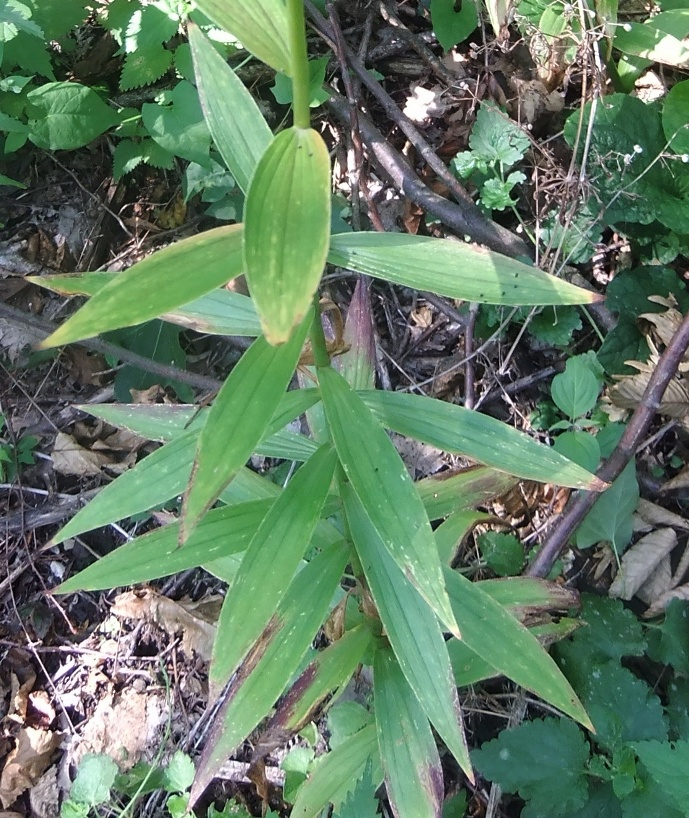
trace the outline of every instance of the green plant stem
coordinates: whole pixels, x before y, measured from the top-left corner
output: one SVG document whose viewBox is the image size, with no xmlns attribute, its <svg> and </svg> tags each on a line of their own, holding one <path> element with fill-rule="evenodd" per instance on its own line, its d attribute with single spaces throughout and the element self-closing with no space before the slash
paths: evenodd
<svg viewBox="0 0 689 818">
<path fill-rule="evenodd" d="M 310 332 L 310 337 L 315 367 L 320 368 L 330 366 L 330 357 L 327 348 L 326 341 L 322 325 L 318 292 L 314 297 L 314 318 Z"/>
<path fill-rule="evenodd" d="M 309 72 L 308 63 L 303 0 L 288 0 L 287 8 L 288 14 L 290 55 L 291 59 L 293 94 L 293 119 L 295 127 L 306 129 L 310 128 Z"/>
</svg>

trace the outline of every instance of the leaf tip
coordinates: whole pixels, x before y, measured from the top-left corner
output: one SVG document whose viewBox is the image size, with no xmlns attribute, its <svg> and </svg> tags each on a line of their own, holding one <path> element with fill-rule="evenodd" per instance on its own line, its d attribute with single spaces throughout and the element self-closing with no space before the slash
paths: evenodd
<svg viewBox="0 0 689 818">
<path fill-rule="evenodd" d="M 602 480 L 598 477 L 594 476 L 587 485 L 587 489 L 591 491 L 598 492 L 602 492 L 609 488 L 611 484 Z"/>
</svg>

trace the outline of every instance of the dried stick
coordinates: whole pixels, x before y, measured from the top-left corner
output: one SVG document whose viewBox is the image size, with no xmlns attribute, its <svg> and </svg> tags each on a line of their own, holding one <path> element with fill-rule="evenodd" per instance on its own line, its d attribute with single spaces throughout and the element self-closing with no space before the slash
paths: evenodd
<svg viewBox="0 0 689 818">
<path fill-rule="evenodd" d="M 597 472 L 597 477 L 608 484 L 620 475 L 635 453 L 660 405 L 661 400 L 689 345 L 689 312 L 687 314 L 660 358 L 641 399 L 617 447 Z M 589 491 L 579 491 L 561 517 L 526 572 L 529 577 L 546 577 L 569 538 L 594 504 L 599 494 Z"/>
</svg>

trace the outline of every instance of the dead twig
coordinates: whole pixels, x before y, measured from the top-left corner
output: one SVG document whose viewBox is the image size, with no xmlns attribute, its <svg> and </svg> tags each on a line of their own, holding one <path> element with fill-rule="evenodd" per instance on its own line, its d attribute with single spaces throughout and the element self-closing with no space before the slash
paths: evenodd
<svg viewBox="0 0 689 818">
<path fill-rule="evenodd" d="M 677 331 L 661 356 L 641 399 L 616 449 L 596 473 L 598 478 L 606 483 L 611 483 L 619 476 L 635 454 L 645 435 L 666 390 L 689 346 L 689 313 L 687 313 Z M 542 546 L 526 572 L 529 577 L 546 577 L 570 537 L 600 495 L 591 491 L 580 491 L 560 518 L 551 534 Z"/>
</svg>

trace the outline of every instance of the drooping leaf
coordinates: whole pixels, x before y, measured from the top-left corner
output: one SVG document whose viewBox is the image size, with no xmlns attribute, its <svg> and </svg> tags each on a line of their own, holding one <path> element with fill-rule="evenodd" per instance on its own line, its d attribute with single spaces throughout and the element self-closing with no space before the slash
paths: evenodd
<svg viewBox="0 0 689 818">
<path fill-rule="evenodd" d="M 138 324 L 161 315 L 205 294 L 227 282 L 242 272 L 242 232 L 240 224 L 215 229 L 176 243 L 143 260 L 125 272 L 111 277 L 106 284 L 103 276 L 93 280 L 97 291 L 85 305 L 42 343 L 42 347 L 59 346 L 112 330 Z"/>
<path fill-rule="evenodd" d="M 428 290 L 444 296 L 476 302 L 510 305 L 535 305 L 591 303 L 601 299 L 597 295 L 549 275 L 536 268 L 491 251 L 455 241 L 403 234 L 358 232 L 332 236 L 328 260 L 332 264 L 419 290 Z"/>
<path fill-rule="evenodd" d="M 398 818 L 440 818 L 443 798 L 443 776 L 436 744 L 426 716 L 391 650 L 379 649 L 376 653 L 374 667 L 374 690 L 379 747 L 385 775 L 387 793 L 394 815 Z"/>
<path fill-rule="evenodd" d="M 261 157 L 272 140 L 272 134 L 254 99 L 234 72 L 221 57 L 210 42 L 195 25 L 189 24 L 188 30 L 201 104 L 208 127 L 218 150 L 240 188 L 246 193 L 251 179 Z"/>
<path fill-rule="evenodd" d="M 210 671 L 210 684 L 216 691 L 225 684 L 265 627 L 285 593 L 310 541 L 328 492 L 336 464 L 336 455 L 331 446 L 323 446 L 296 473 L 275 503 L 249 545 L 233 584 L 224 601 L 218 623 L 218 637 L 215 643 Z"/>
<path fill-rule="evenodd" d="M 404 574 L 417 589 L 448 629 L 456 633 L 457 629 L 444 586 L 441 565 L 428 517 L 405 466 L 386 433 L 357 395 L 340 375 L 331 368 L 319 369 L 322 398 L 329 427 L 344 471 L 381 540 Z"/>
<path fill-rule="evenodd" d="M 252 0 L 250 7 L 242 0 L 198 0 L 195 5 L 211 20 L 220 27 L 234 35 L 244 47 L 262 61 L 284 74 L 291 75 L 291 62 L 289 44 L 287 14 L 284 0 Z"/>
<path fill-rule="evenodd" d="M 524 434 L 493 418 L 459 406 L 423 396 L 393 392 L 379 391 L 359 392 L 362 400 L 383 424 L 401 434 L 420 440 L 444 450 L 462 454 L 485 464 L 523 478 L 567 486 L 600 490 L 604 484 L 596 477 L 551 449 Z"/>
<path fill-rule="evenodd" d="M 181 536 L 183 541 L 253 451 L 268 425 L 294 372 L 312 316 L 308 315 L 301 327 L 285 345 L 273 348 L 260 336 L 236 365 L 218 394 L 199 437 L 198 447 L 189 487 L 184 498 Z"/>
<path fill-rule="evenodd" d="M 247 282 L 267 340 L 273 344 L 284 343 L 309 309 L 324 268 L 330 237 L 330 160 L 323 138 L 313 129 L 290 128 L 278 134 L 262 156 L 252 178 L 245 205 L 244 254 Z"/>
<path fill-rule="evenodd" d="M 238 745 L 267 714 L 298 668 L 326 613 L 349 557 L 348 549 L 339 544 L 318 554 L 296 577 L 270 623 L 252 650 L 249 658 L 231 683 L 207 741 L 206 746 L 197 767 L 197 773 L 190 795 L 190 806 L 196 802 L 217 771 Z"/>
<path fill-rule="evenodd" d="M 436 617 L 390 555 L 357 496 L 348 484 L 341 484 L 342 496 L 353 540 L 388 639 L 407 681 L 417 697 L 426 715 L 468 776 L 472 775 L 455 684 L 444 638 Z"/>
</svg>

